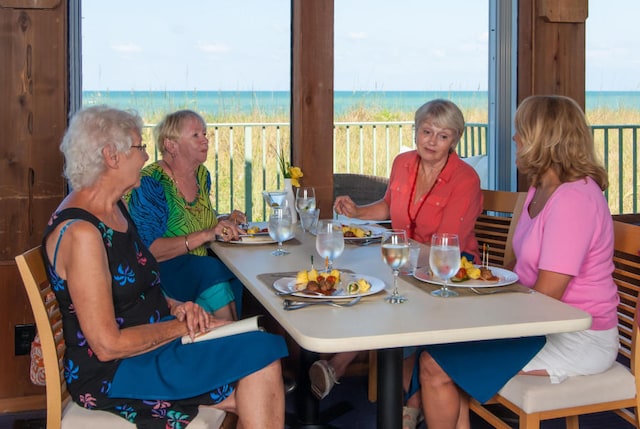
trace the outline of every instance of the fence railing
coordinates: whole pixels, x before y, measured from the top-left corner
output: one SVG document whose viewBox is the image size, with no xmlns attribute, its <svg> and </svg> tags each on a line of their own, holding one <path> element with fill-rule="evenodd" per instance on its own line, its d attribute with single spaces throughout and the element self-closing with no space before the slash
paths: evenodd
<svg viewBox="0 0 640 429">
<path fill-rule="evenodd" d="M 252 221 L 266 219 L 266 206 L 262 198 L 262 191 L 266 189 L 281 189 L 282 179 L 279 173 L 276 154 L 281 152 L 288 153 L 290 146 L 290 132 L 289 123 L 208 123 L 208 134 L 210 142 L 209 156 L 205 164 L 212 174 L 212 201 L 218 212 L 224 213 L 234 208 L 244 210 Z M 393 160 L 398 153 L 414 146 L 414 132 L 413 121 L 401 122 L 335 122 L 334 127 L 334 172 L 365 174 L 388 177 Z M 637 213 L 640 202 L 638 187 L 640 176 L 638 165 L 638 137 L 640 125 L 597 125 L 592 127 L 597 152 L 601 157 L 609 174 L 610 186 L 606 194 L 612 214 Z M 487 124 L 469 123 L 456 151 L 463 158 L 487 153 Z M 150 162 L 160 158 L 150 136 L 151 124 L 145 126 L 144 140 L 151 146 Z"/>
</svg>

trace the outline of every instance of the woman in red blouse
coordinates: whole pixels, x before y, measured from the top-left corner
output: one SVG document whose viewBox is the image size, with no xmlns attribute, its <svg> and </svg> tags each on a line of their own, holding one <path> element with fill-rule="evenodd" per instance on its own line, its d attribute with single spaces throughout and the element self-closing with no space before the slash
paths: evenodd
<svg viewBox="0 0 640 429">
<path fill-rule="evenodd" d="M 482 209 L 482 196 L 479 178 L 475 170 L 457 156 L 455 149 L 465 129 L 465 121 L 462 113 L 456 105 L 448 100 L 436 99 L 423 104 L 415 113 L 415 139 L 416 149 L 399 154 L 394 161 L 386 194 L 381 200 L 365 205 L 357 206 L 349 196 L 338 196 L 333 204 L 336 213 L 352 218 L 375 220 L 391 219 L 393 228 L 404 229 L 410 238 L 429 245 L 432 234 L 440 231 L 459 235 L 461 252 L 470 260 L 479 261 L 478 246 L 474 232 L 475 222 Z M 313 392 L 320 398 L 326 396 L 337 381 L 344 373 L 348 364 L 356 357 L 357 351 L 336 354 L 330 361 L 321 360 L 314 363 L 310 370 Z M 413 404 L 413 413 L 417 414 L 418 407 Z"/>
</svg>

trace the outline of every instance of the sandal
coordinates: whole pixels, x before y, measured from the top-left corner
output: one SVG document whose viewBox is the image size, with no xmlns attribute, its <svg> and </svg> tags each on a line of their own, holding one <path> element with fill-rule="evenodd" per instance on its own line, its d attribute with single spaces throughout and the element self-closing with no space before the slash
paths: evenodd
<svg viewBox="0 0 640 429">
<path fill-rule="evenodd" d="M 404 406 L 402 416 L 402 429 L 415 429 L 419 422 L 423 421 L 420 408 L 417 408 Z"/>
</svg>

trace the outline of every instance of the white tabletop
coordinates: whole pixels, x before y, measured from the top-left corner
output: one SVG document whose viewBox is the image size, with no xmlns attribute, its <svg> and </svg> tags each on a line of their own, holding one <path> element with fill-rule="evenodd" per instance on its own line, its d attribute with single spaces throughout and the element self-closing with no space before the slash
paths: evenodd
<svg viewBox="0 0 640 429">
<path fill-rule="evenodd" d="M 271 255 L 276 244 L 256 245 L 213 243 L 211 247 L 244 284 L 251 293 L 282 326 L 300 346 L 310 351 L 322 353 L 402 347 L 406 346 L 537 335 L 587 329 L 592 322 L 589 314 L 541 294 L 504 293 L 487 296 L 470 296 L 450 298 L 436 298 L 400 278 L 399 286 L 401 293 L 408 297 L 408 302 L 401 304 L 389 304 L 383 301 L 392 283 L 391 269 L 382 262 L 379 243 L 366 246 L 345 245 L 344 253 L 333 263 L 337 267 L 380 278 L 387 284 L 387 291 L 365 298 L 357 305 L 347 308 L 335 308 L 327 306 L 315 306 L 293 311 L 285 311 L 282 306 L 283 298 L 276 296 L 273 287 L 263 283 L 257 276 L 266 273 L 296 271 L 310 268 L 310 254 L 317 261 L 321 260 L 315 249 L 315 237 L 303 234 L 298 228 L 296 232 L 300 245 L 288 242 L 283 245 L 291 254 L 278 257 Z M 426 261 L 422 254 L 421 263 Z"/>
</svg>

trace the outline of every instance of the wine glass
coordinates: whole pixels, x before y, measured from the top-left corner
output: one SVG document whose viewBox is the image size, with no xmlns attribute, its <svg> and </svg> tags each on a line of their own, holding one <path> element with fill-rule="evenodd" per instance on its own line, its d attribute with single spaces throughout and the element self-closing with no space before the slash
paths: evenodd
<svg viewBox="0 0 640 429">
<path fill-rule="evenodd" d="M 320 256 L 324 258 L 327 262 L 326 268 L 329 273 L 333 268 L 333 260 L 341 255 L 344 249 L 344 238 L 341 223 L 333 220 L 320 220 L 318 223 L 316 235 L 316 249 Z"/>
<path fill-rule="evenodd" d="M 393 304 L 406 302 L 407 298 L 399 294 L 397 285 L 397 281 L 399 270 L 407 261 L 409 257 L 409 242 L 406 235 L 406 231 L 401 229 L 391 229 L 383 232 L 381 247 L 381 251 L 383 260 L 393 271 L 394 281 L 394 285 L 392 294 L 384 299 Z"/>
<path fill-rule="evenodd" d="M 279 243 L 278 244 L 277 249 L 270 254 L 277 256 L 282 256 L 291 253 L 282 247 L 282 242 L 290 237 L 293 231 L 293 226 L 291 214 L 286 204 L 285 207 L 273 207 L 273 208 L 269 217 L 268 226 L 268 231 L 271 238 Z"/>
<path fill-rule="evenodd" d="M 435 275 L 443 280 L 441 289 L 431 292 L 431 295 L 441 297 L 449 297 L 458 296 L 457 292 L 448 289 L 448 281 L 456 274 L 460 267 L 460 255 L 459 240 L 457 234 L 441 233 L 437 233 L 432 235 L 429 261 L 431 270 Z"/>
</svg>

